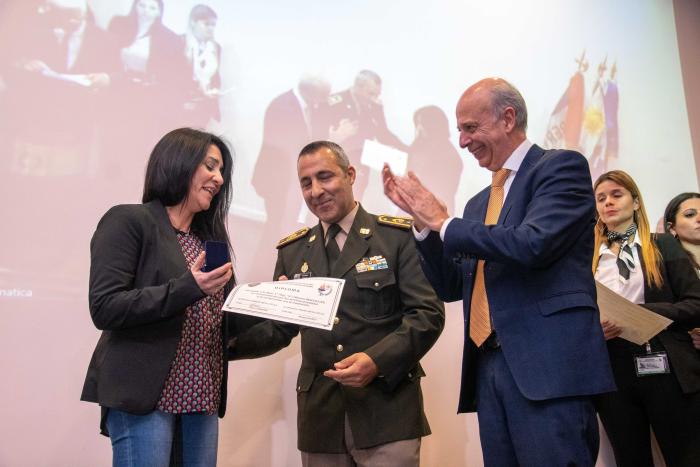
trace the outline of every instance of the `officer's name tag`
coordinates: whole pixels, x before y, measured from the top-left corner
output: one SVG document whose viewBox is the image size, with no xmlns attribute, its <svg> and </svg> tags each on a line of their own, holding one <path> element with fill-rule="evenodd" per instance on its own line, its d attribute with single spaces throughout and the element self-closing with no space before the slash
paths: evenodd
<svg viewBox="0 0 700 467">
<path fill-rule="evenodd" d="M 658 352 L 654 353 L 651 353 L 634 357 L 637 376 L 643 376 L 670 373 L 667 354 L 666 352 Z"/>
</svg>

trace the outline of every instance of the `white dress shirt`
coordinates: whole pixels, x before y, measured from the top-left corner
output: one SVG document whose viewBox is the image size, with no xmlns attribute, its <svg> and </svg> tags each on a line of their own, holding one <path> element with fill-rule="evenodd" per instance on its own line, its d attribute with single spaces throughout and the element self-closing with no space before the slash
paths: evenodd
<svg viewBox="0 0 700 467">
<path fill-rule="evenodd" d="M 356 202 L 354 208 L 342 219 L 337 223 L 340 227 L 341 230 L 337 233 L 335 239 L 341 252 L 343 248 L 359 208 L 359 203 Z M 324 245 L 327 245 L 328 239 L 326 233 L 331 224 L 321 221 L 324 237 Z"/>
<path fill-rule="evenodd" d="M 79 27 L 67 38 L 67 52 L 68 50 L 67 58 L 66 69 L 70 71 L 74 66 L 76 62 L 82 46 L 85 32 L 86 28 L 86 23 L 84 20 Z"/>
</svg>

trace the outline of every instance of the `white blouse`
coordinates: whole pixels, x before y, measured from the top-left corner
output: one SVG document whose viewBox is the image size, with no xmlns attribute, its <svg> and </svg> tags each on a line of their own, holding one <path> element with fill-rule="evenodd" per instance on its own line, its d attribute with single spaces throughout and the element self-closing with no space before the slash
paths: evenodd
<svg viewBox="0 0 700 467">
<path fill-rule="evenodd" d="M 597 269 L 595 273 L 595 279 L 619 295 L 636 304 L 640 304 L 644 303 L 644 276 L 642 270 L 638 247 L 642 245 L 637 234 L 631 244 L 635 268 L 630 271 L 630 276 L 627 281 L 619 274 L 619 270 L 617 264 L 617 256 L 608 246 L 606 242 L 601 243 L 599 251 L 599 261 Z"/>
</svg>

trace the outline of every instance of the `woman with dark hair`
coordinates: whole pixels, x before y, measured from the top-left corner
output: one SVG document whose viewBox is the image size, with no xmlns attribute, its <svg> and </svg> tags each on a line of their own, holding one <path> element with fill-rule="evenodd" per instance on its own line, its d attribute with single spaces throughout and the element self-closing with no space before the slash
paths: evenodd
<svg viewBox="0 0 700 467">
<path fill-rule="evenodd" d="M 653 429 L 666 462 L 670 466 L 700 465 L 700 355 L 693 347 L 687 331 L 700 325 L 700 283 L 686 254 L 670 235 L 651 233 L 641 194 L 633 179 L 625 172 L 617 170 L 602 174 L 594 184 L 598 221 L 595 228 L 595 252 L 592 267 L 596 280 L 630 301 L 673 320 L 672 324 L 644 345 L 640 346 L 619 338 L 622 329 L 610 320 L 602 323 L 618 391 L 596 397 L 596 406 L 611 443 L 618 466 L 653 466 L 649 426 Z"/>
<path fill-rule="evenodd" d="M 217 415 L 224 416 L 226 396 L 225 344 L 235 331 L 234 319 L 222 311 L 223 299 L 235 282 L 230 262 L 210 272 L 201 271 L 205 261 L 203 241 L 214 240 L 230 243 L 225 223 L 231 196 L 232 156 L 227 146 L 219 137 L 197 130 L 182 128 L 167 133 L 154 147 L 147 165 L 142 204 L 114 206 L 102 217 L 92 238 L 89 295 L 90 313 L 95 326 L 103 331 L 89 365 L 81 399 L 102 406 L 101 432 L 111 437 L 114 466 L 168 466 L 177 425 L 185 465 L 214 466 L 216 462 L 218 427 Z"/>
<path fill-rule="evenodd" d="M 681 244 L 688 253 L 692 263 L 700 276 L 700 193 L 690 192 L 686 192 L 678 195 L 669 202 L 664 213 L 664 228 L 665 232 L 671 233 Z"/>
<path fill-rule="evenodd" d="M 664 213 L 664 230 L 674 236 L 680 243 L 687 253 L 699 277 L 700 277 L 700 193 L 692 192 L 686 192 L 678 195 L 671 200 L 667 206 Z M 700 328 L 694 328 L 690 333 L 693 344 L 696 349 L 700 350 Z"/>
</svg>

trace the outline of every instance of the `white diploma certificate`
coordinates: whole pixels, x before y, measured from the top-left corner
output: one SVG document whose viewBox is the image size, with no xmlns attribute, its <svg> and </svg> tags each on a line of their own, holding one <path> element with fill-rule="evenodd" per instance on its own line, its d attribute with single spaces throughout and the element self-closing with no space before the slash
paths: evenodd
<svg viewBox="0 0 700 467">
<path fill-rule="evenodd" d="M 332 329 L 344 286 L 345 280 L 341 279 L 324 277 L 315 277 L 282 281 L 251 283 L 239 285 L 230 293 L 225 302 L 223 309 L 227 311 L 328 330 Z"/>
</svg>

